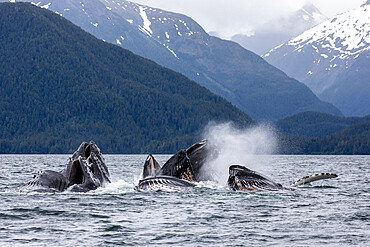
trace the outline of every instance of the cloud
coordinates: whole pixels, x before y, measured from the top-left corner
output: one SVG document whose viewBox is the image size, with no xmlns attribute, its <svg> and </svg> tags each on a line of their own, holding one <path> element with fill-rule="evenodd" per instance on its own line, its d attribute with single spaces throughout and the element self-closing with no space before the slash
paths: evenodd
<svg viewBox="0 0 370 247">
<path fill-rule="evenodd" d="M 271 20 L 284 16 L 300 8 L 307 2 L 313 2 L 323 13 L 329 17 L 337 13 L 352 9 L 361 5 L 366 0 L 324 0 L 326 1 L 318 0 L 264 0 L 186 0 L 182 1 L 168 0 L 134 0 L 132 1 L 150 6 L 184 14 L 191 17 L 196 21 L 208 32 L 214 32 L 219 34 L 222 38 L 229 39 L 236 34 L 244 34 L 248 35 Z"/>
<path fill-rule="evenodd" d="M 305 1 L 278 0 L 280 1 L 272 0 L 247 0 L 249 1 L 241 0 L 187 0 L 183 1 L 163 0 L 136 0 L 135 2 L 141 3 L 147 5 L 185 14 L 191 17 L 195 20 L 208 32 L 217 32 L 224 38 L 229 38 L 236 33 L 250 33 L 256 27 L 265 23 L 270 19 L 281 16 L 295 9 L 298 9 L 302 4 L 297 3 Z"/>
</svg>

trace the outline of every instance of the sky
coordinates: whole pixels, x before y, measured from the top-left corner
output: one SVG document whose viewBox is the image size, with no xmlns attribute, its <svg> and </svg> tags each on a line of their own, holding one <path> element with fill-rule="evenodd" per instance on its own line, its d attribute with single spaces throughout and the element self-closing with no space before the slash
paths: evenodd
<svg viewBox="0 0 370 247">
<path fill-rule="evenodd" d="M 196 21 L 208 32 L 215 32 L 221 37 L 227 39 L 236 34 L 247 34 L 251 33 L 260 26 L 270 20 L 278 18 L 299 9 L 307 2 L 313 3 L 321 12 L 329 18 L 341 13 L 360 7 L 367 0 L 181 0 L 130 0 L 130 1 L 170 11 L 184 14 L 191 17 Z"/>
</svg>

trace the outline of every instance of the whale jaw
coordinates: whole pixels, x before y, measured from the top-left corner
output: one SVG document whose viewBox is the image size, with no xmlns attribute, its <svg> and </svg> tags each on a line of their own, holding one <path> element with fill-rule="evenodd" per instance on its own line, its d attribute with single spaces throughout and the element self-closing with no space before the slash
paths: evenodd
<svg viewBox="0 0 370 247">
<path fill-rule="evenodd" d="M 50 170 L 43 170 L 45 171 L 41 171 L 36 175 L 35 175 L 33 179 L 27 183 L 27 185 L 22 189 L 25 191 L 48 192 L 53 192 L 64 191 L 68 186 L 69 182 L 67 178 L 63 175 L 61 173 Z"/>
<path fill-rule="evenodd" d="M 183 191 L 187 189 L 195 186 L 195 184 L 183 179 L 175 178 L 177 177 L 167 176 L 158 176 L 154 177 L 150 177 L 139 181 L 139 184 L 134 188 L 140 191 Z"/>
</svg>

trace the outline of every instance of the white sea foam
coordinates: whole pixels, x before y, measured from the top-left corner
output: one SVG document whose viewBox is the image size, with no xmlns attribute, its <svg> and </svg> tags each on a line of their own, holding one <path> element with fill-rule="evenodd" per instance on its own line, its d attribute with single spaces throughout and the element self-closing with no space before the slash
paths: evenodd
<svg viewBox="0 0 370 247">
<path fill-rule="evenodd" d="M 107 183 L 105 187 L 101 187 L 96 190 L 97 193 L 104 193 L 102 194 L 109 193 L 120 193 L 128 191 L 132 191 L 134 187 L 134 184 L 126 182 L 126 181 L 122 179 L 120 180 L 108 184 Z"/>
</svg>

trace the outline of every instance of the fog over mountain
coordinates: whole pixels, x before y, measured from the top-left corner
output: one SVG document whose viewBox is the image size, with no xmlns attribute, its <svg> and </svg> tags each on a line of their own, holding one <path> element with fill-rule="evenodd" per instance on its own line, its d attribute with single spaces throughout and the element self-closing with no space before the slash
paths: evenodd
<svg viewBox="0 0 370 247">
<path fill-rule="evenodd" d="M 229 39 L 236 34 L 250 35 L 254 32 L 273 20 L 277 20 L 281 18 L 285 18 L 300 9 L 305 5 L 313 4 L 326 16 L 330 18 L 336 15 L 356 8 L 363 4 L 365 0 L 308 0 L 241 0 L 201 0 L 203 1 L 195 0 L 178 1 L 170 0 L 133 0 L 133 2 L 144 4 L 153 7 L 184 14 L 191 17 L 196 21 L 209 33 L 224 39 Z"/>
<path fill-rule="evenodd" d="M 243 47 L 256 53 L 262 55 L 264 54 L 273 48 L 287 41 L 301 33 L 327 20 L 327 17 L 320 12 L 313 4 L 305 4 L 302 8 L 286 16 L 280 17 L 269 21 L 257 28 L 250 34 L 236 34 L 230 39 L 242 45 Z"/>
</svg>

